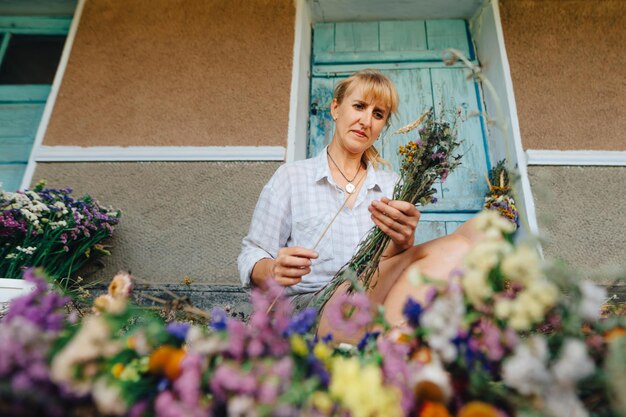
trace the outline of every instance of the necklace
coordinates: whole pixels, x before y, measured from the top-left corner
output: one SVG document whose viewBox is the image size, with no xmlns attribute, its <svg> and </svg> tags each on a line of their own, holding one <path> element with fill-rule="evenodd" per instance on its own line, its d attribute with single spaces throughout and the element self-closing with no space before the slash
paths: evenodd
<svg viewBox="0 0 626 417">
<path fill-rule="evenodd" d="M 327 147 L 327 154 L 329 158 L 334 165 L 346 181 L 348 182 L 345 187 L 345 191 L 349 194 L 352 194 L 355 190 L 356 188 L 353 183 L 360 170 L 360 166 L 354 176 L 351 180 L 346 177 L 346 176 L 341 170 L 330 154 Z"/>
</svg>

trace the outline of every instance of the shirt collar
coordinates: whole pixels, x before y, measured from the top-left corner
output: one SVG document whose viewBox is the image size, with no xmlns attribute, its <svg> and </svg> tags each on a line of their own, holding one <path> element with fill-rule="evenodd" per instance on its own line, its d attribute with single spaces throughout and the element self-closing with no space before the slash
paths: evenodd
<svg viewBox="0 0 626 417">
<path fill-rule="evenodd" d="M 333 184 L 335 183 L 330 172 L 327 155 L 326 156 L 328 144 L 314 159 L 315 159 L 316 168 L 315 181 L 318 182 L 325 178 L 326 178 L 329 183 Z M 373 167 L 371 162 L 368 162 L 366 179 L 364 184 L 366 189 L 370 190 L 377 186 L 380 191 L 381 187 L 377 173 Z"/>
</svg>

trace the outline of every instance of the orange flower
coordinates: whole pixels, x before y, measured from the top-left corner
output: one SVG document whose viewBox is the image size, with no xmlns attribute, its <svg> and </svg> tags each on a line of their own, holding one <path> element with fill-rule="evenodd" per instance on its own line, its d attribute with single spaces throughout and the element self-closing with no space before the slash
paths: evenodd
<svg viewBox="0 0 626 417">
<path fill-rule="evenodd" d="M 424 402 L 428 403 L 432 402 L 441 403 L 445 402 L 445 394 L 439 385 L 429 380 L 425 380 L 418 383 L 415 387 L 415 394 L 417 399 Z"/>
<path fill-rule="evenodd" d="M 491 405 L 480 401 L 473 401 L 463 406 L 459 412 L 458 411 L 457 417 L 496 417 L 500 414 L 497 409 Z"/>
<path fill-rule="evenodd" d="M 432 358 L 431 351 L 428 347 L 422 346 L 413 353 L 411 357 L 411 360 L 426 364 L 426 363 L 430 363 L 430 362 Z"/>
<path fill-rule="evenodd" d="M 177 379 L 181 374 L 180 364 L 185 356 L 185 350 L 169 345 L 163 345 L 156 349 L 151 355 L 149 361 L 149 371 L 153 373 L 164 374 L 168 379 L 173 380 Z"/>
<path fill-rule="evenodd" d="M 610 343 L 616 339 L 625 335 L 626 335 L 626 329 L 620 326 L 618 326 L 611 329 L 604 333 L 604 336 L 607 343 Z"/>
<path fill-rule="evenodd" d="M 421 408 L 418 414 L 418 417 L 451 417 L 450 414 L 444 404 L 437 402 L 426 402 Z"/>
<path fill-rule="evenodd" d="M 112 367 L 111 372 L 114 377 L 119 379 L 124 369 L 124 365 L 121 363 L 117 363 Z"/>
</svg>

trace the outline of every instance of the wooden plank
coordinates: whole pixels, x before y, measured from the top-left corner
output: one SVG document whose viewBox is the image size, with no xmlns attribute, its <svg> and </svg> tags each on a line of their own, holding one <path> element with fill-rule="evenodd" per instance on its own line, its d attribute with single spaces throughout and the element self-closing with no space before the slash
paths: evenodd
<svg viewBox="0 0 626 417">
<path fill-rule="evenodd" d="M 378 62 L 373 64 L 371 63 L 351 63 L 337 64 L 333 63 L 325 64 L 314 64 L 312 74 L 315 76 L 327 77 L 332 76 L 343 75 L 347 76 L 356 71 L 367 68 L 375 68 L 382 71 L 404 69 L 408 70 L 412 69 L 433 68 L 453 68 L 455 67 L 462 68 L 466 67 L 461 63 L 456 63 L 451 66 L 446 65 L 443 61 L 425 61 L 421 62 L 390 62 L 384 63 Z"/>
<path fill-rule="evenodd" d="M 420 221 L 417 227 L 415 235 L 415 244 L 420 244 L 437 238 L 446 235 L 445 223 L 438 221 Z"/>
<path fill-rule="evenodd" d="M 0 163 L 28 162 L 33 142 L 34 142 L 34 137 L 14 137 L 12 138 L 0 137 Z"/>
<path fill-rule="evenodd" d="M 51 90 L 51 85 L 0 85 L 0 103 L 45 103 Z"/>
<path fill-rule="evenodd" d="M 477 212 L 422 212 L 421 220 L 435 221 L 454 222 L 463 222 L 475 217 Z"/>
<path fill-rule="evenodd" d="M 34 137 L 39 124 L 40 119 L 44 109 L 44 104 L 0 104 L 0 137 Z"/>
<path fill-rule="evenodd" d="M 67 34 L 69 30 L 72 21 L 72 17 L 52 16 L 53 17 L 31 16 L 26 17 L 22 16 L 0 16 L 0 32 L 6 32 L 24 34 Z"/>
<path fill-rule="evenodd" d="M 4 34 L 0 33 L 0 68 L 2 65 L 2 63 L 11 38 L 11 34 L 10 33 L 6 33 Z"/>
<path fill-rule="evenodd" d="M 487 159 L 482 128 L 479 118 L 471 115 L 478 113 L 478 103 L 473 79 L 466 79 L 470 70 L 451 68 L 447 69 L 430 69 L 435 103 L 435 113 L 438 118 L 443 112 L 449 113 L 460 109 L 463 122 L 459 124 L 459 137 L 463 142 L 458 151 L 463 155 L 462 164 L 451 174 L 443 185 L 442 190 L 443 198 L 437 204 L 439 210 L 451 211 L 462 210 L 480 210 L 483 204 L 484 196 L 488 188 L 484 177 L 488 171 Z"/>
<path fill-rule="evenodd" d="M 335 52 L 375 52 L 379 51 L 379 43 L 378 22 L 341 22 L 335 24 Z"/>
<path fill-rule="evenodd" d="M 463 224 L 465 222 L 460 222 L 448 221 L 450 222 L 445 222 L 446 230 L 446 234 L 450 234 L 454 232 L 457 228 Z"/>
<path fill-rule="evenodd" d="M 400 162 L 399 161 L 398 150 L 400 146 L 405 144 L 411 140 L 415 140 L 418 136 L 415 130 L 407 134 L 397 135 L 391 135 L 395 130 L 410 123 L 415 120 L 427 109 L 433 106 L 431 87 L 430 72 L 426 69 L 418 69 L 414 70 L 405 70 L 383 71 L 395 84 L 399 93 L 399 109 L 397 117 L 394 118 L 391 125 L 386 134 L 381 134 L 382 138 L 377 145 L 380 150 L 383 157 L 390 162 L 394 170 L 399 173 Z M 426 211 L 437 210 L 437 205 L 429 205 L 422 210 Z M 436 183 L 438 198 L 443 194 L 440 185 Z"/>
<path fill-rule="evenodd" d="M 26 168 L 26 164 L 0 164 L 0 189 L 13 192 L 19 189 L 23 174 Z"/>
<path fill-rule="evenodd" d="M 315 25 L 313 31 L 313 49 L 314 61 L 318 60 L 317 59 L 317 55 L 321 53 L 325 53 L 334 52 L 334 48 L 335 26 L 333 23 L 321 23 Z"/>
<path fill-rule="evenodd" d="M 416 21 L 384 21 L 379 23 L 380 41 L 380 51 L 388 52 L 391 51 L 411 51 L 428 50 L 427 46 L 425 22 L 421 19 Z"/>
<path fill-rule="evenodd" d="M 463 20 L 426 20 L 426 31 L 429 50 L 438 51 L 449 48 L 457 49 L 464 53 L 470 59 L 470 49 L 467 36 L 466 22 Z"/>
<path fill-rule="evenodd" d="M 425 50 L 423 51 L 388 51 L 384 53 L 376 51 L 357 51 L 359 52 L 350 51 L 320 52 L 316 54 L 314 64 L 330 64 L 353 63 L 383 63 L 406 62 L 442 62 L 442 55 L 440 51 L 431 51 Z"/>
<path fill-rule="evenodd" d="M 331 141 L 334 130 L 334 123 L 330 111 L 330 106 L 332 102 L 334 86 L 338 78 L 321 78 L 313 77 L 311 83 L 310 113 L 309 126 L 310 134 L 307 149 L 307 158 L 315 156 Z"/>
</svg>

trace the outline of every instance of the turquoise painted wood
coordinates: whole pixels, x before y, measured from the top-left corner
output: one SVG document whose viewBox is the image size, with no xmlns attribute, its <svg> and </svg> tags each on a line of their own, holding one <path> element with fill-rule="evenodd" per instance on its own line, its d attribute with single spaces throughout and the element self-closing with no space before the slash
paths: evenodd
<svg viewBox="0 0 626 417">
<path fill-rule="evenodd" d="M 434 107 L 437 116 L 446 110 L 453 113 L 459 110 L 463 121 L 459 126 L 459 136 L 464 142 L 460 151 L 463 155 L 462 166 L 442 184 L 437 184 L 439 202 L 422 209 L 422 217 L 416 233 L 416 243 L 421 243 L 452 232 L 481 208 L 487 187 L 484 179 L 489 167 L 483 125 L 479 117 L 480 101 L 477 84 L 467 77 L 467 71 L 459 64 L 449 67 L 441 63 L 441 50 L 452 47 L 459 50 L 474 61 L 474 53 L 466 22 L 462 20 L 442 20 L 440 21 L 348 22 L 319 24 L 314 26 L 311 89 L 310 134 L 307 151 L 307 157 L 315 156 L 330 141 L 334 126 L 329 112 L 334 83 L 358 69 L 369 67 L 378 68 L 392 79 L 398 88 L 400 99 L 400 110 L 388 133 L 415 120 L 426 108 Z M 397 170 L 399 164 L 397 150 L 400 145 L 417 137 L 416 131 L 405 135 L 382 134 L 378 146 L 383 156 Z"/>
<path fill-rule="evenodd" d="M 27 137 L 0 137 L 0 163 L 7 163 L 26 162 L 28 161 L 33 143 L 33 139 L 32 135 Z"/>
<path fill-rule="evenodd" d="M 3 189 L 13 191 L 20 186 L 27 164 L 50 90 L 51 85 L 0 85 L 0 180 Z M 72 19 L 71 17 L 42 17 L 0 16 L 0 63 L 1 65 L 12 35 L 19 34 L 46 35 L 67 35 Z"/>
<path fill-rule="evenodd" d="M 73 18 L 64 16 L 53 16 L 49 17 L 39 16 L 0 16 L 0 32 L 5 32 L 17 34 L 34 34 L 57 35 L 67 35 Z"/>
<path fill-rule="evenodd" d="M 21 183 L 22 177 L 26 168 L 26 164 L 0 164 L 0 188 L 6 191 L 15 191 L 19 188 Z"/>
<path fill-rule="evenodd" d="M 45 103 L 51 89 L 51 85 L 0 85 L 0 104 L 17 103 Z"/>
<path fill-rule="evenodd" d="M 489 190 L 484 176 L 488 174 L 488 168 L 485 145 L 478 107 L 478 100 L 473 79 L 468 81 L 469 70 L 461 69 L 447 69 L 430 69 L 433 95 L 435 102 L 435 112 L 436 116 L 446 113 L 460 111 L 462 122 L 458 124 L 459 138 L 463 140 L 459 151 L 463 156 L 461 165 L 450 175 L 442 186 L 442 197 L 437 204 L 437 210 L 450 211 L 481 210 L 484 200 L 484 194 Z"/>
<path fill-rule="evenodd" d="M 421 21 L 410 21 L 350 22 L 327 23 L 315 25 L 314 31 L 313 64 L 317 65 L 347 63 L 367 63 L 436 61 L 441 60 L 443 50 L 451 47 L 459 50 L 473 60 L 473 49 L 467 35 L 466 21 L 460 20 Z"/>
<path fill-rule="evenodd" d="M 38 124 L 44 109 L 44 103 L 27 103 L 25 104 L 0 104 L 0 138 L 5 137 L 10 137 L 35 136 Z"/>
<path fill-rule="evenodd" d="M 415 232 L 415 244 L 420 244 L 437 238 L 446 235 L 445 222 L 439 221 L 433 221 L 426 219 L 421 219 Z"/>
<path fill-rule="evenodd" d="M 426 29 L 429 49 L 434 50 L 443 50 L 449 48 L 454 48 L 464 53 L 467 58 L 474 59 L 473 49 L 471 41 L 468 35 L 467 22 L 463 20 L 430 20 L 426 22 Z"/>
</svg>

